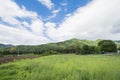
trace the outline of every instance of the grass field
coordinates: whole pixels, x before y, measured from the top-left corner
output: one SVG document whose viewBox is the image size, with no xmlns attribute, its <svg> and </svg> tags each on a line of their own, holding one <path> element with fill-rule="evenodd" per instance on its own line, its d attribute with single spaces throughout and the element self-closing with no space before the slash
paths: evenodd
<svg viewBox="0 0 120 80">
<path fill-rule="evenodd" d="M 5 64 L 0 65 L 0 80 L 120 80 L 120 56 L 114 56 L 96 55 L 85 55 L 83 56 L 79 55 L 75 55 L 69 54 L 71 55 L 59 55 L 45 56 L 43 57 L 30 60 L 31 59 L 23 60 L 22 60 Z"/>
</svg>

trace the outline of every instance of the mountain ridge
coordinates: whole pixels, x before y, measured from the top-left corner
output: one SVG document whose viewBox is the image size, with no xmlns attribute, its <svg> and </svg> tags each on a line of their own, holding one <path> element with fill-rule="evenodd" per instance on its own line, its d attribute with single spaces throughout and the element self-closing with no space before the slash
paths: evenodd
<svg viewBox="0 0 120 80">
<path fill-rule="evenodd" d="M 13 45 L 11 44 L 4 44 L 0 43 L 0 48 L 4 48 L 13 47 Z"/>
<path fill-rule="evenodd" d="M 55 42 L 51 43 L 42 44 L 38 45 L 40 44 L 36 45 L 18 45 L 8 44 L 0 43 L 0 48 L 5 48 L 17 46 L 40 46 L 44 45 L 57 44 L 65 44 L 76 43 L 77 44 L 78 43 L 82 45 L 86 44 L 87 45 L 97 45 L 98 42 L 104 39 L 91 40 L 83 39 L 83 40 L 75 38 L 71 38 L 71 39 L 59 42 L 57 42 L 53 43 Z M 115 43 L 120 46 L 120 40 L 114 40 Z"/>
</svg>

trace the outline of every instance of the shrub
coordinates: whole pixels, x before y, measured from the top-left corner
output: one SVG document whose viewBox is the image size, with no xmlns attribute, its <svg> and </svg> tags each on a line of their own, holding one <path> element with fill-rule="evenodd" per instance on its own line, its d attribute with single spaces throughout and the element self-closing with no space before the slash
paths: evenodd
<svg viewBox="0 0 120 80">
<path fill-rule="evenodd" d="M 58 54 L 58 52 L 57 51 L 49 50 L 47 51 L 45 51 L 42 55 L 46 56 L 51 55 Z"/>
</svg>

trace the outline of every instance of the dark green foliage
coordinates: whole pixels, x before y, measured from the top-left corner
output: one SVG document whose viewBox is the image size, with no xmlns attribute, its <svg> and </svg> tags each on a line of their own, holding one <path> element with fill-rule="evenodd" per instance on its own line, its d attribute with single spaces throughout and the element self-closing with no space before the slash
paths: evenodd
<svg viewBox="0 0 120 80">
<path fill-rule="evenodd" d="M 90 54 L 89 46 L 87 45 L 83 45 L 81 49 L 81 54 Z"/>
<path fill-rule="evenodd" d="M 105 53 L 108 52 L 117 52 L 117 46 L 114 41 L 110 40 L 103 40 L 99 42 L 98 45 L 100 47 L 100 51 Z"/>
<path fill-rule="evenodd" d="M 95 54 L 99 54 L 100 52 L 100 48 L 101 47 L 97 46 L 95 48 Z"/>
<path fill-rule="evenodd" d="M 97 52 L 97 47 L 95 46 L 83 45 L 81 49 L 81 54 L 96 54 Z"/>
<path fill-rule="evenodd" d="M 45 51 L 42 55 L 46 56 L 51 55 L 60 54 L 56 51 L 50 50 L 49 51 Z"/>
<path fill-rule="evenodd" d="M 92 54 L 96 54 L 97 50 L 96 52 L 96 46 L 89 46 L 89 53 Z"/>
</svg>

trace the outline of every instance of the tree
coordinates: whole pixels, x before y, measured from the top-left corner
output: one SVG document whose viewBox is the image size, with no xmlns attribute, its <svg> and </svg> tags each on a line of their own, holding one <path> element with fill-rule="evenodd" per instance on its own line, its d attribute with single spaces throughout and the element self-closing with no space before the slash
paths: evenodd
<svg viewBox="0 0 120 80">
<path fill-rule="evenodd" d="M 83 45 L 81 49 L 81 54 L 89 54 L 90 53 L 89 46 L 87 45 Z"/>
<path fill-rule="evenodd" d="M 96 46 L 89 46 L 89 50 L 90 52 L 88 53 L 92 54 L 95 54 L 96 52 Z"/>
<path fill-rule="evenodd" d="M 100 52 L 106 53 L 107 52 L 117 52 L 117 46 L 114 41 L 110 40 L 103 40 L 99 42 L 98 45 L 100 48 Z"/>
<path fill-rule="evenodd" d="M 95 48 L 95 54 L 99 54 L 100 52 L 100 48 L 101 47 L 97 46 Z"/>
</svg>

